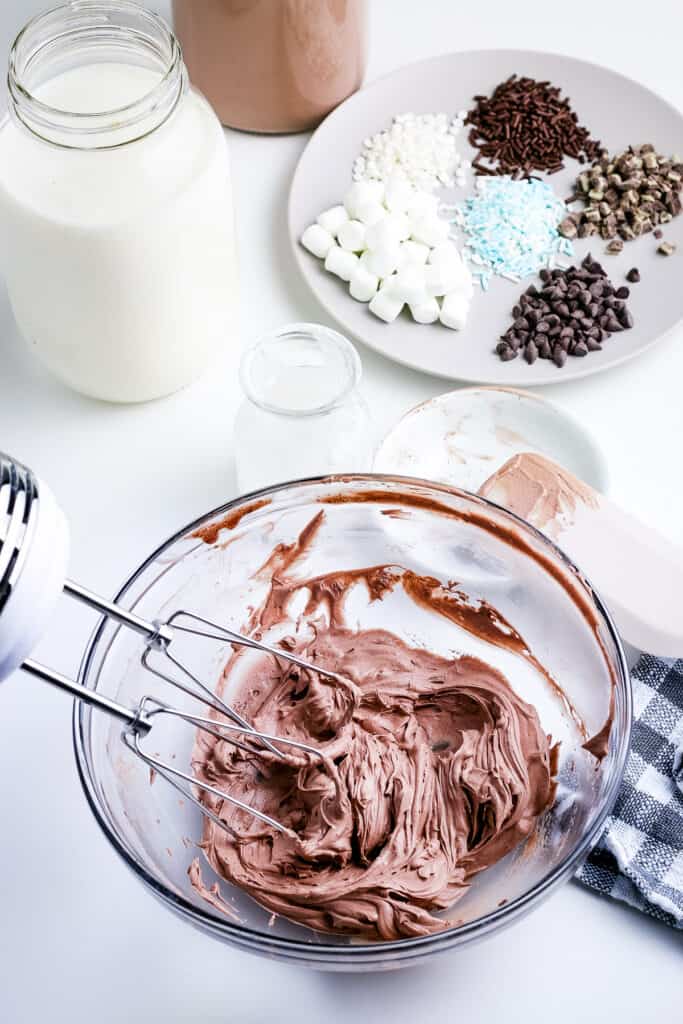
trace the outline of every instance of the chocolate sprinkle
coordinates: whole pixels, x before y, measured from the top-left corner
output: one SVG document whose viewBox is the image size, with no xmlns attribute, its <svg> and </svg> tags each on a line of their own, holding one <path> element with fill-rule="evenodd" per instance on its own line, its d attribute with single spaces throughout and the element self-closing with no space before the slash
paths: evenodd
<svg viewBox="0 0 683 1024">
<path fill-rule="evenodd" d="M 595 160 L 601 151 L 600 143 L 592 139 L 587 129 L 579 125 L 577 115 L 572 111 L 569 99 L 561 97 L 561 90 L 548 82 L 514 75 L 498 85 L 490 97 L 479 95 L 474 97 L 475 105 L 464 122 L 472 126 L 468 137 L 470 144 L 480 152 L 472 166 L 479 175 L 508 174 L 514 177 L 529 177 L 533 171 L 557 172 L 564 167 L 564 157 L 572 157 L 582 163 Z"/>
</svg>

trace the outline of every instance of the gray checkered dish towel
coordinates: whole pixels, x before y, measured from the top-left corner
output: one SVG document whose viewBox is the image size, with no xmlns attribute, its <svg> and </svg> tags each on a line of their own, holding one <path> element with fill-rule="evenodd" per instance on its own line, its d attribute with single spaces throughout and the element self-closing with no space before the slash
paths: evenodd
<svg viewBox="0 0 683 1024">
<path fill-rule="evenodd" d="M 622 785 L 612 814 L 608 817 L 604 833 L 577 876 L 580 881 L 599 892 L 625 902 L 675 928 L 683 929 L 683 658 L 673 662 L 642 654 L 631 674 L 634 700 L 634 718 L 631 742 Z"/>
</svg>

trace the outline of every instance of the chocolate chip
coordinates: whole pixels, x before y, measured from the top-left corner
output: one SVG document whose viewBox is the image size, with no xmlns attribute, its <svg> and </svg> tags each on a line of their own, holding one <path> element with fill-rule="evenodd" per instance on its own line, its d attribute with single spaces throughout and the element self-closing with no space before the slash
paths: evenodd
<svg viewBox="0 0 683 1024">
<path fill-rule="evenodd" d="M 625 286 L 614 287 L 600 264 L 589 253 L 579 266 L 542 272 L 543 285 L 540 290 L 530 285 L 513 310 L 514 321 L 499 341 L 496 350 L 502 360 L 513 359 L 520 351 L 529 365 L 539 358 L 552 359 L 558 367 L 564 366 L 568 356 L 583 358 L 591 352 L 601 351 L 602 344 L 610 335 L 631 328 L 634 321 L 626 303 L 631 291 Z M 523 316 L 514 316 L 524 300 Z M 555 299 L 558 294 L 564 297 L 562 302 Z"/>
<path fill-rule="evenodd" d="M 537 360 L 538 356 L 538 349 L 536 345 L 532 340 L 527 345 L 525 349 L 524 356 L 527 362 L 531 364 Z"/>
<path fill-rule="evenodd" d="M 641 279 L 639 270 L 635 266 L 628 271 L 626 275 L 626 279 L 631 283 L 638 283 Z"/>
</svg>

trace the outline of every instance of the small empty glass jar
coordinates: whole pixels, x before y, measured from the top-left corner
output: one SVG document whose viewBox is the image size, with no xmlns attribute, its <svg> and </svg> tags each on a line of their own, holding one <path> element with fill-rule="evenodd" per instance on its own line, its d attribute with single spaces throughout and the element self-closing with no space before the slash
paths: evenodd
<svg viewBox="0 0 683 1024">
<path fill-rule="evenodd" d="M 263 337 L 243 355 L 240 367 L 240 380 L 246 398 L 238 411 L 235 423 L 234 438 L 238 488 L 244 493 L 279 482 L 330 473 L 361 472 L 370 469 L 374 446 L 374 433 L 368 408 L 358 390 L 362 370 L 359 356 L 351 343 L 336 331 L 317 324 L 299 323 L 286 326 Z"/>
</svg>

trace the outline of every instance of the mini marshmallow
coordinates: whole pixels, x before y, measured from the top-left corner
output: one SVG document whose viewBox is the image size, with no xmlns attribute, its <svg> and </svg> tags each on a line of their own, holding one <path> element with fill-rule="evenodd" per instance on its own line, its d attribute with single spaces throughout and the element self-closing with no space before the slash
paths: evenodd
<svg viewBox="0 0 683 1024">
<path fill-rule="evenodd" d="M 378 181 L 370 181 L 365 180 L 354 182 L 344 198 L 344 206 L 350 217 L 354 219 L 359 219 L 360 209 L 365 205 L 372 202 L 382 203 L 384 196 L 384 186 L 382 182 Z"/>
<path fill-rule="evenodd" d="M 386 245 L 396 246 L 410 235 L 411 226 L 407 217 L 403 214 L 387 214 L 384 219 L 368 227 L 366 235 L 367 248 L 373 250 Z"/>
<path fill-rule="evenodd" d="M 351 252 L 360 252 L 364 250 L 365 246 L 366 228 L 364 224 L 357 220 L 348 220 L 340 226 L 338 233 L 338 242 L 340 247 Z"/>
<path fill-rule="evenodd" d="M 412 222 L 406 214 L 401 212 L 394 212 L 389 215 L 399 233 L 399 238 L 402 243 L 410 238 L 412 228 Z"/>
<path fill-rule="evenodd" d="M 451 241 L 444 241 L 433 248 L 429 255 L 429 263 L 433 265 L 462 263 L 462 259 L 455 243 Z"/>
<path fill-rule="evenodd" d="M 415 190 L 401 174 L 394 175 L 387 181 L 385 191 L 385 204 L 390 211 L 395 212 L 405 212 L 414 200 L 416 195 Z"/>
<path fill-rule="evenodd" d="M 325 261 L 325 269 L 348 283 L 355 270 L 359 263 L 359 258 L 355 254 L 345 250 L 337 245 L 333 245 L 328 252 Z"/>
<path fill-rule="evenodd" d="M 399 265 L 401 254 L 401 247 L 397 241 L 392 244 L 384 244 L 363 254 L 363 262 L 367 269 L 372 273 L 383 279 L 386 278 L 394 272 Z"/>
<path fill-rule="evenodd" d="M 402 303 L 419 304 L 426 298 L 425 289 L 425 270 L 420 266 L 412 265 L 393 275 L 384 282 L 383 286 L 391 296 L 402 301 Z"/>
<path fill-rule="evenodd" d="M 368 270 L 361 262 L 354 270 L 350 280 L 350 295 L 355 299 L 361 302 L 369 302 L 375 295 L 378 289 L 379 283 L 379 278 Z"/>
<path fill-rule="evenodd" d="M 331 247 L 335 244 L 333 236 L 317 223 L 308 227 L 304 232 L 300 240 L 302 245 L 310 252 L 317 257 L 323 259 L 326 257 Z"/>
<path fill-rule="evenodd" d="M 458 291 L 466 297 L 471 298 L 474 292 L 474 287 L 471 273 L 468 267 L 461 258 L 456 248 L 449 242 L 448 247 L 453 251 L 448 253 L 447 244 L 440 246 L 433 250 L 428 267 L 443 274 L 445 278 L 453 283 L 446 291 Z M 433 253 L 438 253 L 437 257 L 433 259 Z M 436 294 L 447 294 L 440 292 Z"/>
<path fill-rule="evenodd" d="M 444 326 L 457 330 L 462 330 L 465 326 L 469 310 L 469 300 L 459 292 L 455 291 L 448 294 L 444 297 L 441 307 L 440 315 L 439 319 Z"/>
<path fill-rule="evenodd" d="M 370 302 L 368 307 L 371 312 L 378 317 L 388 323 L 394 322 L 401 312 L 404 304 L 403 302 L 389 295 L 383 287 L 376 294 Z"/>
<path fill-rule="evenodd" d="M 465 264 L 462 262 L 454 267 L 457 277 L 457 282 L 456 289 L 467 298 L 471 299 L 474 293 L 474 286 L 471 272 Z"/>
<path fill-rule="evenodd" d="M 349 219 L 349 215 L 343 205 L 337 205 L 321 213 L 317 218 L 317 223 L 324 229 L 334 236 L 336 236 L 341 225 Z"/>
<path fill-rule="evenodd" d="M 423 243 L 431 247 L 436 246 L 445 241 L 449 235 L 450 226 L 447 221 L 435 215 L 430 216 L 418 215 L 411 218 L 411 238 L 416 241 Z"/>
<path fill-rule="evenodd" d="M 373 225 L 386 217 L 387 212 L 384 206 L 380 202 L 370 201 L 366 203 L 358 204 L 357 211 L 357 219 L 367 226 Z"/>
<path fill-rule="evenodd" d="M 438 303 L 434 297 L 429 297 L 418 303 L 409 305 L 410 312 L 415 322 L 422 324 L 430 324 L 436 322 L 439 318 L 440 311 Z"/>
<path fill-rule="evenodd" d="M 402 242 L 400 249 L 401 257 L 400 268 L 410 265 L 415 265 L 422 266 L 426 264 L 430 252 L 429 247 L 421 243 L 410 240 Z"/>
<path fill-rule="evenodd" d="M 428 295 L 433 296 L 444 296 L 448 293 L 454 291 L 458 288 L 459 279 L 458 270 L 456 266 L 445 264 L 427 266 L 424 271 L 425 287 Z"/>
</svg>

